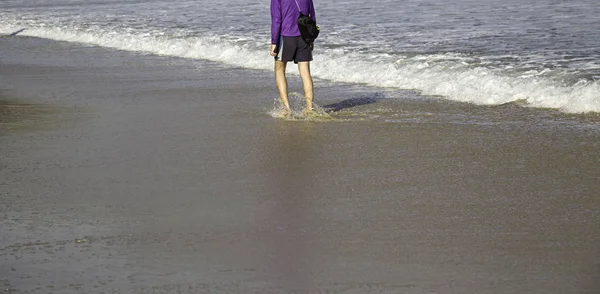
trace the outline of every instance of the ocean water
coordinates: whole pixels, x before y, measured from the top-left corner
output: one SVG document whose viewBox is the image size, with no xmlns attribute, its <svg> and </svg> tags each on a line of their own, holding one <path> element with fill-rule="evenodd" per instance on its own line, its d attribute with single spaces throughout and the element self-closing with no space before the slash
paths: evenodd
<svg viewBox="0 0 600 294">
<path fill-rule="evenodd" d="M 483 105 L 497 105 L 514 102 L 529 107 L 557 109 L 569 113 L 600 112 L 600 2 L 596 0 L 504 0 L 405 0 L 358 0 L 324 1 L 314 0 L 322 33 L 317 42 L 312 70 L 315 77 L 338 82 L 362 84 L 385 88 L 414 90 L 422 95 Z M 147 53 L 220 62 L 227 65 L 262 70 L 272 70 L 272 60 L 268 53 L 270 27 L 269 0 L 243 1 L 239 0 L 1 0 L 0 5 L 0 34 L 24 28 L 25 35 Z"/>
</svg>

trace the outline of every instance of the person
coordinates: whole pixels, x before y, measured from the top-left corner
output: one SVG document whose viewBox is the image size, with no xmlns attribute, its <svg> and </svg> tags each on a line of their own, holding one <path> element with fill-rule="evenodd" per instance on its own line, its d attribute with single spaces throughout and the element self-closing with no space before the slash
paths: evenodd
<svg viewBox="0 0 600 294">
<path fill-rule="evenodd" d="M 312 19 L 316 21 L 314 5 L 312 0 L 271 0 L 271 36 L 270 55 L 274 57 L 275 61 L 274 68 L 276 84 L 280 97 L 282 108 L 281 116 L 291 115 L 291 111 L 288 99 L 286 71 L 287 62 L 292 61 L 297 64 L 302 83 L 306 105 L 303 113 L 307 114 L 313 111 L 313 103 L 314 95 L 313 82 L 310 70 L 310 61 L 312 61 L 312 52 L 314 47 L 314 43 L 309 44 L 302 38 L 298 27 L 297 20 L 301 12 L 305 15 L 310 15 Z"/>
</svg>

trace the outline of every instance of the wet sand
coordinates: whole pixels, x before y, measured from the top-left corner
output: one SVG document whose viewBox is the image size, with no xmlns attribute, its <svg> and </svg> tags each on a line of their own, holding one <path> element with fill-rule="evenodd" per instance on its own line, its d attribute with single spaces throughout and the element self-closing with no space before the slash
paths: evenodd
<svg viewBox="0 0 600 294">
<path fill-rule="evenodd" d="M 0 104 L 0 195 L 0 285 L 6 293 L 538 293 L 600 293 L 600 127 L 595 116 L 570 116 L 513 105 L 485 107 L 422 98 L 412 92 L 391 92 L 378 89 L 316 81 L 318 103 L 332 112 L 334 119 L 323 122 L 279 120 L 268 115 L 276 93 L 270 73 L 225 67 L 214 63 L 145 55 L 23 37 L 0 40 L 0 89 L 4 101 L 54 109 L 42 115 L 35 111 L 8 119 L 6 104 Z M 291 91 L 299 91 L 299 78 L 290 77 Z M 28 128 L 16 128 L 26 117 Z"/>
</svg>

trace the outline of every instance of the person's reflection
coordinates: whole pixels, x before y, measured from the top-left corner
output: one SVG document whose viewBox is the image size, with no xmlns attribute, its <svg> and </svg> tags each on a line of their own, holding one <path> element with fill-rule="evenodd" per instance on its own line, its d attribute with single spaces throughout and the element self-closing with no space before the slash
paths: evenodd
<svg viewBox="0 0 600 294">
<path fill-rule="evenodd" d="M 272 209 L 269 216 L 270 240 L 269 250 L 272 251 L 269 262 L 269 266 L 272 270 L 273 283 L 276 288 L 282 287 L 284 291 L 299 291 L 308 290 L 311 284 L 310 277 L 315 272 L 310 269 L 311 224 L 311 220 L 315 218 L 315 212 L 311 211 L 311 198 L 315 196 L 315 189 L 313 185 L 315 170 L 318 166 L 315 155 L 319 146 L 315 130 L 316 124 L 303 122 L 282 122 L 274 126 L 269 148 L 265 148 L 267 160 L 268 172 L 271 180 L 269 184 L 273 189 L 268 191 Z"/>
</svg>

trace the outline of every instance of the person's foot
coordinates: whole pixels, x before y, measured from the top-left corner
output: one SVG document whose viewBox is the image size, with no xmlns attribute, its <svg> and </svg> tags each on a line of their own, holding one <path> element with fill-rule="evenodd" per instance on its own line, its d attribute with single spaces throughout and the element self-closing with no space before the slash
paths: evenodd
<svg viewBox="0 0 600 294">
<path fill-rule="evenodd" d="M 315 110 L 311 107 L 312 108 L 309 108 L 308 107 L 303 110 L 303 114 L 305 117 L 314 116 L 317 114 Z"/>
<path fill-rule="evenodd" d="M 291 110 L 288 108 L 283 108 L 279 113 L 277 116 L 280 118 L 284 118 L 289 116 L 291 114 Z"/>
<path fill-rule="evenodd" d="M 305 111 L 314 111 L 314 107 L 313 104 L 312 99 L 306 99 Z"/>
</svg>

